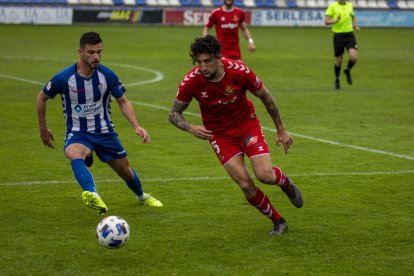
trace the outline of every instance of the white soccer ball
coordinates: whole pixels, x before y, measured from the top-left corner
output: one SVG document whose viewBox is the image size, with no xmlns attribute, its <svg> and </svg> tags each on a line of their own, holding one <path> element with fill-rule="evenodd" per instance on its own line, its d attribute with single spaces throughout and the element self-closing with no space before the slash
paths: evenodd
<svg viewBox="0 0 414 276">
<path fill-rule="evenodd" d="M 110 249 L 116 249 L 121 247 L 125 245 L 128 240 L 130 235 L 130 231 L 128 223 L 122 218 L 118 216 L 108 216 L 101 220 L 97 226 L 96 230 L 96 234 L 98 242 L 103 246 Z"/>
</svg>

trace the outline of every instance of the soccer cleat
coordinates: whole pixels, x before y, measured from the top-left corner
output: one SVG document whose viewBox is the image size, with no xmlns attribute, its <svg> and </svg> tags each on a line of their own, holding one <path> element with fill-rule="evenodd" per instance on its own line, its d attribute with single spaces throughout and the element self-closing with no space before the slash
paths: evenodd
<svg viewBox="0 0 414 276">
<path fill-rule="evenodd" d="M 85 158 L 85 163 L 86 167 L 91 167 L 93 163 L 93 154 L 91 151 L 91 154 Z"/>
<path fill-rule="evenodd" d="M 108 211 L 108 209 L 106 205 L 101 198 L 96 192 L 84 191 L 82 194 L 82 199 L 87 206 L 89 207 L 97 210 L 99 214 L 102 214 Z"/>
<path fill-rule="evenodd" d="M 347 81 L 349 85 L 352 85 L 352 81 L 353 83 L 352 79 L 351 74 L 349 69 L 346 69 L 343 71 L 346 76 Z"/>
<path fill-rule="evenodd" d="M 299 188 L 287 177 L 286 177 L 288 184 L 282 189 L 284 192 L 288 197 L 291 202 L 295 207 L 300 208 L 303 206 L 303 201 L 302 194 Z"/>
<path fill-rule="evenodd" d="M 147 205 L 153 207 L 162 207 L 163 205 L 159 200 L 147 193 L 144 199 L 139 199 L 139 202 L 143 205 Z"/>
<path fill-rule="evenodd" d="M 335 78 L 335 87 L 338 91 L 340 88 L 340 81 L 338 77 L 336 80 Z"/>
<path fill-rule="evenodd" d="M 269 232 L 269 236 L 280 236 L 288 230 L 288 226 L 286 220 L 282 217 L 281 219 L 275 222 L 274 223 L 274 228 L 273 230 Z"/>
</svg>

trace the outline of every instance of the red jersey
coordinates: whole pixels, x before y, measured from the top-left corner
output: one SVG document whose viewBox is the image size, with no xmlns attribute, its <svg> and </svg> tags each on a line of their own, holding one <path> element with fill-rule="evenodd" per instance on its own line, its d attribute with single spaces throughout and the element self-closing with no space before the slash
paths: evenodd
<svg viewBox="0 0 414 276">
<path fill-rule="evenodd" d="M 241 60 L 241 53 L 239 45 L 239 38 L 238 31 L 240 26 L 245 20 L 245 16 L 244 12 L 240 9 L 236 7 L 229 11 L 223 10 L 223 6 L 212 11 L 207 24 L 206 27 L 210 28 L 215 24 L 216 36 L 221 45 L 221 50 L 223 57 L 237 60 Z"/>
<path fill-rule="evenodd" d="M 233 130 L 237 131 L 245 121 L 256 117 L 254 107 L 251 101 L 247 98 L 246 93 L 247 90 L 254 92 L 260 90 L 263 85 L 260 79 L 246 66 L 242 63 L 227 59 L 220 60 L 224 65 L 224 75 L 220 81 L 214 82 L 209 80 L 204 77 L 198 67 L 193 68 L 185 77 L 179 85 L 176 99 L 186 103 L 190 103 L 194 97 L 199 103 L 203 123 L 206 129 L 216 132 L 222 132 L 226 130 Z"/>
</svg>

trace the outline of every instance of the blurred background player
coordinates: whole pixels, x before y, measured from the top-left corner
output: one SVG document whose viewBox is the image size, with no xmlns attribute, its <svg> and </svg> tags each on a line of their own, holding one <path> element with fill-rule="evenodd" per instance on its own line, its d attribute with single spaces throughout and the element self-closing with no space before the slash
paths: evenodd
<svg viewBox="0 0 414 276">
<path fill-rule="evenodd" d="M 301 208 L 303 204 L 302 194 L 292 181 L 286 177 L 278 167 L 272 165 L 269 150 L 252 102 L 246 96 L 247 89 L 262 101 L 273 121 L 277 131 L 276 144 L 282 143 L 286 154 L 293 141 L 285 129 L 276 104 L 270 92 L 253 72 L 243 64 L 229 59 L 222 59 L 220 52 L 220 44 L 214 36 L 208 35 L 204 37 L 196 39 L 191 46 L 190 55 L 197 66 L 190 71 L 179 85 L 177 95 L 169 114 L 169 121 L 178 128 L 188 132 L 201 139 L 208 140 L 222 165 L 229 175 L 239 186 L 248 202 L 273 221 L 274 226 L 269 235 L 280 235 L 286 231 L 288 227 L 286 221 L 272 205 L 268 198 L 254 183 L 245 165 L 244 154 L 249 157 L 256 179 L 262 183 L 279 186 L 288 197 L 295 207 Z M 203 125 L 192 125 L 182 116 L 194 97 L 199 103 Z"/>
<path fill-rule="evenodd" d="M 221 53 L 223 57 L 235 60 L 241 61 L 242 59 L 239 43 L 239 28 L 240 28 L 244 37 L 248 42 L 248 50 L 253 53 L 256 48 L 254 42 L 245 22 L 245 13 L 239 8 L 234 6 L 234 0 L 224 0 L 222 6 L 212 11 L 207 24 L 203 30 L 202 36 L 209 35 L 209 31 L 215 24 L 216 36 L 222 47 Z"/>
<path fill-rule="evenodd" d="M 352 4 L 344 0 L 337 0 L 329 5 L 325 13 L 325 25 L 332 25 L 332 30 L 334 34 L 333 43 L 334 41 L 335 64 L 334 68 L 335 76 L 335 88 L 340 90 L 340 72 L 343 59 L 344 49 L 346 48 L 350 57 L 346 68 L 344 72 L 346 76 L 348 84 L 352 84 L 351 70 L 357 61 L 358 55 L 356 39 L 354 35 L 354 28 L 357 32 L 360 30 L 357 24 L 357 19 L 356 19 Z"/>
<path fill-rule="evenodd" d="M 68 67 L 54 76 L 37 96 L 37 110 L 41 140 L 45 146 L 53 148 L 53 133 L 47 128 L 46 117 L 46 102 L 60 93 L 63 105 L 67 128 L 64 149 L 65 155 L 71 162 L 71 166 L 76 179 L 84 191 L 81 198 L 87 206 L 95 209 L 100 213 L 104 213 L 109 210 L 97 192 L 95 183 L 92 175 L 85 164 L 85 159 L 91 155 L 93 149 L 101 161 L 106 163 L 125 181 L 127 185 L 136 195 L 142 204 L 161 208 L 162 203 L 143 191 L 141 183 L 136 172 L 130 166 L 126 151 L 119 140 L 110 116 L 110 110 L 111 96 L 115 98 L 123 114 L 132 126 L 136 134 L 142 137 L 145 144 L 150 144 L 150 138 L 146 130 L 139 126 L 132 106 L 124 94 L 126 90 L 117 76 L 112 70 L 100 64 L 103 46 L 99 33 L 89 32 L 81 36 L 78 52 L 80 57 L 79 62 Z"/>
</svg>

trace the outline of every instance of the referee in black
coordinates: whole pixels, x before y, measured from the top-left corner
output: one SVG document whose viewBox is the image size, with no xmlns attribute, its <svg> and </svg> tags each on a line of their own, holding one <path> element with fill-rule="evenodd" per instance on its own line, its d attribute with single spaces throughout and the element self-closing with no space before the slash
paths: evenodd
<svg viewBox="0 0 414 276">
<path fill-rule="evenodd" d="M 331 3 L 325 13 L 325 25 L 332 25 L 332 30 L 334 34 L 334 39 L 335 65 L 334 69 L 335 75 L 335 88 L 340 90 L 340 74 L 343 57 L 346 48 L 349 54 L 350 59 L 349 60 L 346 68 L 344 71 L 348 84 L 352 84 L 351 70 L 357 60 L 358 55 L 356 39 L 354 35 L 354 30 L 359 31 L 360 30 L 357 24 L 357 19 L 356 19 L 352 4 L 344 0 L 338 0 Z"/>
</svg>

